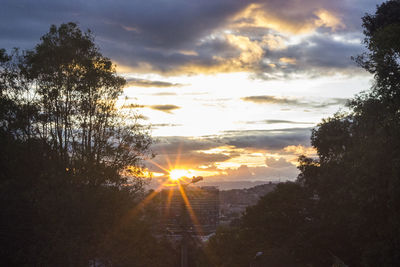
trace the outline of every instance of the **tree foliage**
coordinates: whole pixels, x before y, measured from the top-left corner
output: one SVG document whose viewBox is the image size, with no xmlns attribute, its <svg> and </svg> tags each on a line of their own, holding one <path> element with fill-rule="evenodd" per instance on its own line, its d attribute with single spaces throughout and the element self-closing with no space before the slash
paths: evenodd
<svg viewBox="0 0 400 267">
<path fill-rule="evenodd" d="M 237 240 L 228 244 L 222 241 L 222 233 L 217 233 L 216 237 L 209 243 L 209 247 L 217 251 L 223 246 L 232 247 L 232 244 L 246 244 L 244 249 L 238 255 L 233 248 L 217 258 L 238 258 L 248 263 L 257 251 L 263 252 L 258 266 L 345 266 L 400 266 L 400 260 L 400 91 L 400 50 L 398 39 L 400 35 L 400 0 L 391 0 L 378 6 L 375 15 L 367 14 L 363 19 L 365 42 L 369 52 L 357 57 L 358 63 L 368 71 L 375 75 L 375 83 L 371 90 L 355 97 L 349 104 L 350 111 L 346 113 L 337 113 L 333 117 L 323 120 L 312 132 L 311 142 L 318 152 L 318 158 L 300 157 L 299 164 L 300 173 L 295 183 L 288 183 L 278 186 L 276 190 L 262 198 L 255 207 L 248 208 L 241 222 L 241 226 L 228 237 L 224 236 L 224 240 Z"/>
<path fill-rule="evenodd" d="M 377 89 L 382 96 L 386 95 L 388 93 L 394 93 L 400 84 L 400 79 L 398 76 L 400 69 L 400 46 L 398 41 L 398 37 L 400 33 L 400 20 L 399 16 L 400 10 L 400 4 L 398 0 L 392 0 L 383 3 L 377 7 L 375 14 L 368 14 L 363 17 L 363 24 L 365 37 L 364 42 L 369 51 L 356 58 L 358 63 L 364 68 L 375 75 L 378 87 L 382 89 L 393 89 L 384 91 Z"/>
<path fill-rule="evenodd" d="M 140 161 L 149 148 L 151 140 L 134 116 L 127 118 L 117 109 L 116 102 L 122 91 L 126 80 L 116 75 L 115 68 L 110 60 L 101 55 L 93 40 L 90 32 L 82 33 L 76 24 L 70 23 L 58 27 L 52 26 L 49 32 L 41 38 L 42 42 L 36 46 L 33 51 L 28 51 L 24 57 L 21 72 L 32 87 L 36 96 L 33 100 L 39 111 L 33 123 L 31 132 L 36 136 L 49 142 L 67 164 L 66 168 L 73 169 L 90 183 L 96 184 L 124 182 L 120 174 L 124 171 L 141 171 L 132 167 L 139 166 Z"/>
<path fill-rule="evenodd" d="M 87 266 L 96 262 L 108 266 L 170 266 L 174 264 L 174 257 L 167 258 L 169 244 L 160 242 L 152 236 L 150 229 L 139 212 L 134 216 L 126 216 L 135 210 L 143 192 L 142 160 L 150 154 L 151 139 L 146 128 L 140 124 L 135 114 L 123 114 L 116 103 L 126 81 L 116 74 L 115 67 L 109 59 L 101 55 L 90 31 L 82 32 L 74 22 L 51 27 L 50 31 L 41 38 L 41 42 L 31 51 L 14 50 L 10 55 L 4 49 L 0 50 L 0 206 L 1 213 L 0 228 L 0 253 L 2 266 Z"/>
</svg>

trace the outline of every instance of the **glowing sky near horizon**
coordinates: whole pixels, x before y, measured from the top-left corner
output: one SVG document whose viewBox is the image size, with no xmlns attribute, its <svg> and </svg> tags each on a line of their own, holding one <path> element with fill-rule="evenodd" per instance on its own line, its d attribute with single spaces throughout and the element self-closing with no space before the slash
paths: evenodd
<svg viewBox="0 0 400 267">
<path fill-rule="evenodd" d="M 111 58 L 117 65 L 118 73 L 126 78 L 128 83 L 119 102 L 121 106 L 136 105 L 136 111 L 144 116 L 143 123 L 152 125 L 152 134 L 157 142 L 152 146 L 157 156 L 146 164 L 155 175 L 154 181 L 161 183 L 168 177 L 167 169 L 187 169 L 195 175 L 203 175 L 208 182 L 293 180 L 297 177 L 296 161 L 300 154 L 312 155 L 316 153 L 310 146 L 311 129 L 324 119 L 341 110 L 346 110 L 344 103 L 356 94 L 371 87 L 372 78 L 349 58 L 363 52 L 361 18 L 367 12 L 371 13 L 381 1 L 373 0 L 334 1 L 322 0 L 258 0 L 234 1 L 230 0 L 106 1 L 87 2 L 82 0 L 63 1 L 39 1 L 5 0 L 0 11 L 0 40 L 4 48 L 20 47 L 27 49 L 33 48 L 50 25 L 70 21 L 78 22 L 82 29 L 90 28 L 95 34 L 95 40 L 104 55 Z"/>
</svg>

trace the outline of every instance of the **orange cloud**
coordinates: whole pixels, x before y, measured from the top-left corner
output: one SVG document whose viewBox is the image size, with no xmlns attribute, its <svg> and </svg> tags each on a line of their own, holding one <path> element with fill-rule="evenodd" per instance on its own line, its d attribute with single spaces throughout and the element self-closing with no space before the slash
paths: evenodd
<svg viewBox="0 0 400 267">
<path fill-rule="evenodd" d="M 317 153 L 316 149 L 312 147 L 307 147 L 300 145 L 291 145 L 284 148 L 285 153 L 286 152 L 294 154 L 298 156 L 302 155 L 311 156 L 315 156 Z"/>
<path fill-rule="evenodd" d="M 283 57 L 278 60 L 281 62 L 287 64 L 292 64 L 292 65 L 296 64 L 296 59 L 294 58 Z"/>
<path fill-rule="evenodd" d="M 254 3 L 249 5 L 242 11 L 235 15 L 232 20 L 232 25 L 239 28 L 246 27 L 258 27 L 272 29 L 280 32 L 284 32 L 292 34 L 304 34 L 313 32 L 317 28 L 322 26 L 330 28 L 335 31 L 340 28 L 345 28 L 345 26 L 337 15 L 325 9 L 320 9 L 312 13 L 307 10 L 302 12 L 301 7 L 297 7 L 300 11 L 297 13 L 292 11 L 293 18 L 288 17 L 281 14 L 274 9 L 270 9 L 267 5 L 257 4 Z M 291 7 L 285 7 L 288 8 L 296 8 L 296 6 Z M 296 19 L 296 15 L 301 18 Z"/>
<path fill-rule="evenodd" d="M 334 31 L 336 31 L 338 29 L 342 29 L 346 28 L 345 24 L 342 23 L 338 16 L 336 16 L 332 13 L 324 9 L 321 9 L 314 13 L 319 19 L 315 21 L 315 25 L 319 27 L 324 26 L 330 28 Z"/>
</svg>

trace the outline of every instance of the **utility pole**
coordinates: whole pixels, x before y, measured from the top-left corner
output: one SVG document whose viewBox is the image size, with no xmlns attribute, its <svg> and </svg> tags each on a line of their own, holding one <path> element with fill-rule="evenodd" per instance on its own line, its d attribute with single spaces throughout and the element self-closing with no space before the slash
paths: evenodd
<svg viewBox="0 0 400 267">
<path fill-rule="evenodd" d="M 182 201 L 181 222 L 182 235 L 181 244 L 181 267 L 188 267 L 188 244 L 190 235 L 189 228 L 189 215 L 187 207 L 187 203 L 186 205 L 183 195 L 182 197 Z M 199 181 L 203 180 L 203 176 L 196 176 L 198 177 L 193 177 L 191 181 L 188 183 L 183 185 L 179 185 L 179 186 L 183 192 L 182 194 L 185 194 L 187 197 L 186 188 L 186 187 Z"/>
<path fill-rule="evenodd" d="M 188 239 L 189 235 L 188 230 L 188 215 L 186 206 L 183 200 L 182 203 L 182 212 L 181 216 L 182 223 L 181 228 L 182 226 L 182 231 L 181 250 L 181 267 L 188 267 Z"/>
</svg>

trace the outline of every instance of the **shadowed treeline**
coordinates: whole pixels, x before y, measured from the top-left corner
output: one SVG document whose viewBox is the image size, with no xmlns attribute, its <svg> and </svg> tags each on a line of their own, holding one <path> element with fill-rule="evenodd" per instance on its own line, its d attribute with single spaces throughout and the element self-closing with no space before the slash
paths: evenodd
<svg viewBox="0 0 400 267">
<path fill-rule="evenodd" d="M 74 23 L 51 26 L 49 32 L 41 38 L 41 42 L 31 51 L 13 51 L 10 55 L 0 49 L 0 208 L 1 212 L 0 229 L 0 266 L 99 266 L 172 266 L 175 262 L 174 252 L 167 241 L 155 239 L 151 233 L 152 220 L 141 211 L 134 216 L 129 216 L 143 196 L 142 160 L 148 156 L 151 140 L 146 128 L 140 125 L 135 114 L 123 114 L 115 106 L 126 80 L 116 75 L 114 66 L 108 58 L 103 57 L 94 43 L 91 32 L 82 33 Z"/>
<path fill-rule="evenodd" d="M 364 42 L 369 51 L 356 58 L 357 63 L 375 76 L 374 86 L 368 91 L 357 96 L 348 103 L 349 112 L 339 112 L 332 117 L 324 120 L 313 130 L 311 140 L 318 153 L 317 159 L 299 157 L 299 168 L 301 172 L 296 181 L 278 185 L 275 191 L 266 195 L 254 206 L 247 209 L 245 214 L 238 225 L 227 228 L 221 228 L 208 244 L 206 249 L 208 257 L 203 257 L 202 266 L 400 266 L 400 88 L 400 48 L 398 40 L 400 36 L 400 1 L 395 0 L 386 2 L 378 6 L 375 14 L 363 16 L 363 23 L 365 38 Z"/>
</svg>

